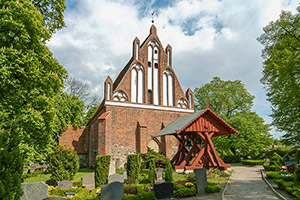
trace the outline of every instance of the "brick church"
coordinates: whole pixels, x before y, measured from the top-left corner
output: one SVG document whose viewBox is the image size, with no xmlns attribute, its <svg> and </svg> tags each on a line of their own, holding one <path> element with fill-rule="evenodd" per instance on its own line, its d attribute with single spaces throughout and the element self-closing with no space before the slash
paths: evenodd
<svg viewBox="0 0 300 200">
<path fill-rule="evenodd" d="M 191 89 L 183 90 L 176 75 L 172 65 L 172 47 L 168 45 L 164 48 L 157 35 L 156 27 L 152 24 L 149 36 L 141 43 L 138 38 L 134 38 L 132 49 L 132 56 L 129 61 L 114 81 L 108 76 L 104 83 L 104 98 L 94 115 L 85 126 L 76 129 L 71 126 L 64 132 L 60 135 L 60 145 L 66 145 L 75 149 L 80 157 L 81 166 L 93 166 L 96 155 L 111 155 L 111 161 L 118 168 L 123 167 L 129 154 L 146 153 L 148 147 L 163 153 L 170 158 L 177 152 L 178 142 L 174 136 L 166 135 L 159 138 L 152 137 L 162 129 L 178 118 L 187 115 L 194 113 L 193 93 Z"/>
</svg>

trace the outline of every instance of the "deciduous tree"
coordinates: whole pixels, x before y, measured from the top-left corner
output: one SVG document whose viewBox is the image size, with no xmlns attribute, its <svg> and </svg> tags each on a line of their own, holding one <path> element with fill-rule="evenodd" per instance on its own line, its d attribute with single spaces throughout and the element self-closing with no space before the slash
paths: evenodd
<svg viewBox="0 0 300 200">
<path fill-rule="evenodd" d="M 211 109 L 234 128 L 240 131 L 240 134 L 231 135 L 227 137 L 225 136 L 213 138 L 216 148 L 221 152 L 231 150 L 235 153 L 237 152 L 241 155 L 258 154 L 261 150 L 272 142 L 271 136 L 269 133 L 270 128 L 259 115 L 251 110 L 253 104 L 254 96 L 248 92 L 243 83 L 239 80 L 233 81 L 226 81 L 222 80 L 218 77 L 214 77 L 210 83 L 205 84 L 198 88 L 195 88 L 195 108 L 198 110 L 205 109 L 207 103 L 209 104 Z"/>
<path fill-rule="evenodd" d="M 272 106 L 272 112 L 271 116 L 273 120 L 272 124 L 276 127 L 278 131 L 282 131 L 286 133 L 284 137 L 286 144 L 300 144 L 300 85 L 300 7 L 298 7 L 296 15 L 286 11 L 282 11 L 279 19 L 271 22 L 264 28 L 264 33 L 257 39 L 264 47 L 262 54 L 264 60 L 263 65 L 263 75 L 261 82 L 265 85 L 267 93 L 268 99 Z"/>
</svg>

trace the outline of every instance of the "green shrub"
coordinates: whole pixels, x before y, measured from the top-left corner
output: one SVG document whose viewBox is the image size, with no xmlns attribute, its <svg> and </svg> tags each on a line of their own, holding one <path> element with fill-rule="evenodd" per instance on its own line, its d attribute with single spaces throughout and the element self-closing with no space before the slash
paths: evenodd
<svg viewBox="0 0 300 200">
<path fill-rule="evenodd" d="M 300 168 L 298 167 L 297 167 L 294 173 L 294 180 L 295 184 L 300 185 Z"/>
<path fill-rule="evenodd" d="M 122 200 L 155 200 L 157 199 L 155 195 L 155 192 L 151 191 L 152 192 L 142 192 L 136 195 L 130 195 L 132 194 L 126 195 L 122 198 L 124 199 Z"/>
<path fill-rule="evenodd" d="M 196 189 L 193 187 L 190 188 L 186 187 L 182 186 L 184 187 L 181 187 L 175 191 L 175 195 L 179 198 L 194 196 L 196 195 Z"/>
<path fill-rule="evenodd" d="M 279 166 L 270 165 L 264 164 L 263 166 L 266 171 L 280 171 L 281 167 Z"/>
<path fill-rule="evenodd" d="M 205 188 L 205 189 L 207 193 L 211 193 L 220 192 L 222 189 L 220 186 L 214 183 L 212 183 L 208 182 L 206 187 Z"/>
<path fill-rule="evenodd" d="M 223 159 L 224 162 L 227 163 L 240 163 L 241 161 L 241 159 L 239 155 L 229 154 L 227 155 L 225 155 Z"/>
<path fill-rule="evenodd" d="M 83 185 L 82 180 L 79 181 L 77 181 L 75 182 L 74 180 L 73 185 L 75 187 L 82 187 L 82 183 Z"/>
<path fill-rule="evenodd" d="M 264 164 L 264 160 L 244 160 L 243 159 L 242 164 L 247 165 L 263 165 Z"/>
<path fill-rule="evenodd" d="M 104 155 L 106 156 L 98 156 L 96 157 L 95 174 L 95 186 L 97 187 L 101 187 L 99 186 L 104 185 L 108 183 L 108 178 L 110 162 L 110 156 L 108 155 Z"/>
<path fill-rule="evenodd" d="M 268 171 L 266 174 L 267 178 L 274 179 L 282 179 L 286 181 L 293 181 L 294 179 L 294 175 L 292 174 L 287 173 L 285 174 L 281 172 Z"/>
<path fill-rule="evenodd" d="M 65 196 L 65 192 L 74 192 L 78 195 L 80 192 L 80 195 L 87 195 L 89 194 L 89 190 L 86 188 L 62 188 L 60 189 L 54 189 L 50 191 L 48 195 L 53 196 Z"/>
<path fill-rule="evenodd" d="M 196 182 L 195 174 L 193 173 L 189 173 L 188 175 L 187 173 L 186 180 L 189 182 Z"/>
<path fill-rule="evenodd" d="M 17 199 L 21 197 L 23 193 L 21 187 L 21 181 L 23 162 L 23 158 L 22 158 L 19 146 L 20 141 L 19 134 L 19 130 L 14 127 L 14 123 L 6 125 L 10 127 L 4 127 L 4 124 L 0 123 L 0 181 L 0 199 L 6 200 Z"/>
<path fill-rule="evenodd" d="M 272 156 L 270 160 L 270 166 L 277 166 L 281 167 L 282 166 L 284 162 L 282 157 L 275 152 L 272 154 Z"/>
<path fill-rule="evenodd" d="M 71 181 L 74 177 L 79 168 L 79 159 L 77 154 L 73 149 L 58 145 L 54 147 L 53 152 L 49 156 L 48 170 L 51 175 L 50 178 L 58 181 L 67 180 Z"/>
<path fill-rule="evenodd" d="M 172 166 L 169 159 L 167 157 L 166 161 L 165 170 L 165 180 L 168 181 L 173 181 L 173 175 L 172 170 L 173 172 L 172 167 Z"/>
<path fill-rule="evenodd" d="M 294 160 L 295 158 L 295 162 L 296 160 L 299 164 L 300 160 L 300 149 L 297 149 L 295 156 Z"/>
<path fill-rule="evenodd" d="M 176 182 L 173 182 L 174 186 L 174 191 L 176 191 L 181 188 L 183 188 L 186 187 L 181 184 Z"/>
<path fill-rule="evenodd" d="M 137 192 L 137 188 L 135 186 L 129 185 L 125 185 L 124 188 L 124 194 L 135 194 L 136 196 Z"/>
<path fill-rule="evenodd" d="M 149 165 L 149 169 L 148 173 L 149 179 L 151 184 L 154 185 L 155 177 L 155 164 L 153 160 L 151 160 Z"/>
<path fill-rule="evenodd" d="M 147 153 L 146 154 L 142 154 L 141 156 L 143 160 L 144 164 L 143 163 L 143 167 L 149 167 L 151 159 L 153 162 L 154 160 L 154 162 L 157 168 L 158 167 L 163 168 L 165 165 L 166 157 L 162 153 L 158 153 L 156 152 L 152 149 L 148 147 L 147 149 Z"/>
<path fill-rule="evenodd" d="M 136 154 L 137 155 L 128 155 L 127 160 L 127 174 L 128 178 L 127 179 L 128 183 L 133 184 L 137 183 L 138 181 L 140 171 L 141 163 L 140 155 Z"/>
<path fill-rule="evenodd" d="M 36 177 L 41 175 L 42 174 L 44 173 L 41 171 L 35 171 L 31 173 L 28 173 L 22 174 L 22 178 Z"/>
</svg>

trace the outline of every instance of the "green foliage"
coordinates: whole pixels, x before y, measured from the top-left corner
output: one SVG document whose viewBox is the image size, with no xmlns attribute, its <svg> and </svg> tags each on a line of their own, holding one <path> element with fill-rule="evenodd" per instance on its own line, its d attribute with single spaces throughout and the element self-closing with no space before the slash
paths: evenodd
<svg viewBox="0 0 300 200">
<path fill-rule="evenodd" d="M 151 160 L 154 161 L 155 165 L 158 167 L 163 167 L 161 166 L 165 165 L 166 157 L 162 153 L 158 153 L 156 152 L 152 149 L 148 147 L 147 150 L 147 154 L 143 154 L 141 155 L 143 160 L 143 163 L 145 164 L 141 164 L 145 167 L 150 165 L 150 162 Z"/>
<path fill-rule="evenodd" d="M 59 92 L 63 84 L 63 79 L 66 75 L 66 71 L 53 56 L 46 45 L 46 41 L 52 36 L 44 25 L 44 18 L 29 0 L 23 0 L 21 1 L 0 1 L 0 25 L 1 29 L 0 36 L 0 94 L 5 94 L 0 96 L 0 119 L 4 121 L 8 121 L 17 117 L 15 126 L 23 130 L 19 132 L 21 152 L 24 162 L 29 163 L 43 158 L 38 155 L 45 155 L 53 145 L 53 138 L 58 132 L 55 128 L 55 109 L 54 98 Z"/>
<path fill-rule="evenodd" d="M 272 143 L 270 131 L 270 126 L 265 124 L 264 120 L 255 112 L 251 111 L 253 104 L 254 96 L 249 93 L 242 82 L 238 80 L 234 81 L 226 81 L 222 80 L 218 77 L 214 77 L 210 83 L 205 84 L 198 88 L 195 88 L 194 92 L 195 98 L 195 107 L 198 111 L 206 108 L 206 103 L 210 103 L 210 108 L 217 114 L 234 128 L 240 132 L 240 134 L 234 134 L 229 136 L 217 137 L 213 138 L 214 145 L 219 152 L 223 151 L 233 150 L 235 155 L 237 153 L 244 156 L 252 154 L 257 155 L 268 145 Z"/>
<path fill-rule="evenodd" d="M 173 181 L 173 173 L 172 166 L 169 159 L 167 158 L 165 162 L 166 162 L 165 169 L 165 180 L 168 181 Z"/>
<path fill-rule="evenodd" d="M 293 181 L 294 179 L 294 175 L 289 173 L 285 173 L 272 171 L 267 171 L 266 176 L 271 179 L 282 179 L 286 181 Z"/>
<path fill-rule="evenodd" d="M 176 197 L 180 198 L 194 196 L 196 195 L 196 189 L 193 187 L 186 187 L 178 183 L 174 182 L 174 193 L 176 196 Z"/>
<path fill-rule="evenodd" d="M 59 189 L 53 189 L 50 191 L 48 196 L 58 196 L 65 197 L 65 193 L 68 192 L 75 192 L 75 195 L 77 196 L 72 197 L 71 200 L 100 200 L 100 199 L 99 195 L 97 198 L 97 192 L 98 188 L 95 188 L 93 191 L 89 192 L 90 191 L 86 188 L 63 188 Z"/>
<path fill-rule="evenodd" d="M 263 67 L 263 76 L 261 81 L 265 86 L 267 92 L 268 100 L 272 106 L 272 112 L 271 116 L 273 120 L 272 124 L 276 127 L 278 131 L 287 132 L 283 137 L 286 144 L 299 144 L 300 138 L 299 130 L 300 128 L 300 123 L 298 115 L 299 111 L 299 104 L 300 98 L 299 94 L 300 86 L 300 71 L 299 52 L 300 40 L 299 36 L 300 32 L 300 7 L 298 7 L 295 15 L 288 11 L 282 11 L 278 20 L 270 22 L 267 26 L 264 27 L 264 33 L 257 39 L 264 47 L 262 54 L 264 60 Z"/>
<path fill-rule="evenodd" d="M 263 165 L 264 164 L 264 160 L 244 160 L 243 159 L 242 164 L 247 165 Z"/>
<path fill-rule="evenodd" d="M 205 189 L 207 193 L 212 193 L 219 192 L 223 189 L 218 185 L 219 184 L 213 183 L 208 182 L 206 187 L 205 188 Z"/>
<path fill-rule="evenodd" d="M 277 166 L 281 167 L 284 163 L 283 158 L 275 152 L 272 154 L 271 160 L 270 158 L 270 166 Z"/>
<path fill-rule="evenodd" d="M 236 155 L 232 154 L 234 155 L 229 154 L 225 156 L 224 155 L 223 161 L 226 163 L 240 163 L 241 161 L 241 157 L 238 155 Z"/>
<path fill-rule="evenodd" d="M 155 200 L 157 199 L 155 195 L 155 192 L 153 191 L 149 192 L 142 192 L 136 195 L 128 194 L 130 195 L 124 195 L 123 200 Z"/>
<path fill-rule="evenodd" d="M 295 162 L 296 160 L 299 164 L 300 162 L 300 149 L 297 149 L 295 156 L 294 160 L 295 158 Z"/>
<path fill-rule="evenodd" d="M 263 166 L 266 171 L 280 171 L 281 169 L 281 167 L 280 166 L 270 165 L 264 164 Z"/>
<path fill-rule="evenodd" d="M 151 184 L 154 185 L 155 177 L 155 168 L 156 168 L 155 164 L 153 160 L 150 160 L 149 169 L 148 173 L 149 179 Z"/>
<path fill-rule="evenodd" d="M 83 183 L 81 179 L 80 181 L 73 181 L 73 186 L 76 187 L 80 187 L 81 188 Z"/>
<path fill-rule="evenodd" d="M 298 167 L 297 167 L 294 173 L 294 180 L 295 184 L 300 185 L 300 168 Z"/>
<path fill-rule="evenodd" d="M 265 153 L 266 153 L 266 155 L 271 157 L 271 156 L 275 151 L 278 155 L 283 156 L 287 155 L 292 156 L 296 153 L 297 149 L 298 148 L 284 147 L 275 147 L 271 149 L 266 149 L 262 152 Z"/>
<path fill-rule="evenodd" d="M 103 156 L 98 156 L 96 157 L 95 174 L 95 186 L 97 187 L 101 187 L 99 186 L 104 185 L 108 183 L 108 176 L 109 172 L 110 160 L 111 159 L 109 155 L 105 155 Z"/>
<path fill-rule="evenodd" d="M 19 146 L 20 139 L 18 134 L 21 130 L 16 128 L 14 125 L 14 120 L 10 123 L 3 124 L 5 123 L 0 122 L 0 180 L 0 199 L 6 200 L 10 200 L 19 199 L 23 193 L 21 187 L 21 177 L 22 173 L 23 161 L 20 153 Z"/>
<path fill-rule="evenodd" d="M 58 181 L 67 180 L 71 181 L 74 177 L 79 168 L 79 159 L 77 153 L 73 150 L 64 146 L 57 145 L 53 150 L 55 150 L 49 156 L 48 170 L 51 175 L 50 179 L 54 179 Z"/>
<path fill-rule="evenodd" d="M 140 155 L 136 154 L 134 155 L 128 155 L 127 160 L 127 177 L 128 175 L 127 181 L 132 184 L 136 183 L 138 182 L 141 165 L 141 160 Z"/>
</svg>

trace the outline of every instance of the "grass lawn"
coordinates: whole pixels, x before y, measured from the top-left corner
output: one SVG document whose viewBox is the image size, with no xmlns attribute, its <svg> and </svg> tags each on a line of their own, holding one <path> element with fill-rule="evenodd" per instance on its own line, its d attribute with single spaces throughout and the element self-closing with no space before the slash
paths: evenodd
<svg viewBox="0 0 300 200">
<path fill-rule="evenodd" d="M 37 182 L 49 180 L 51 175 L 49 174 L 40 174 L 40 175 L 33 177 L 26 178 L 25 183 L 33 182 Z M 94 171 L 93 169 L 87 168 L 80 168 L 82 169 L 78 169 L 80 170 L 75 174 L 73 182 L 76 182 L 81 180 L 83 174 L 89 173 L 93 173 Z"/>
</svg>

